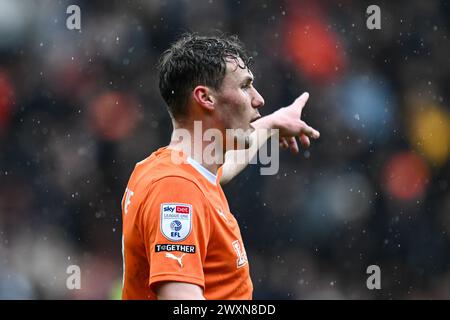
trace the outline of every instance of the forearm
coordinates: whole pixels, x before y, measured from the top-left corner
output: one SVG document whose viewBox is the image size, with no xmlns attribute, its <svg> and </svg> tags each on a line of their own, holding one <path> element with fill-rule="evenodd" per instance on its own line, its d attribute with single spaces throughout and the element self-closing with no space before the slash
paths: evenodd
<svg viewBox="0 0 450 320">
<path fill-rule="evenodd" d="M 223 185 L 227 183 L 231 180 L 243 170 L 257 153 L 259 149 L 263 146 L 270 137 L 274 136 L 278 132 L 274 128 L 273 120 L 268 116 L 259 119 L 253 122 L 252 125 L 255 129 L 250 135 L 249 140 L 250 147 L 248 149 L 232 150 L 226 152 L 225 159 L 222 171 L 222 176 L 220 182 Z"/>
</svg>

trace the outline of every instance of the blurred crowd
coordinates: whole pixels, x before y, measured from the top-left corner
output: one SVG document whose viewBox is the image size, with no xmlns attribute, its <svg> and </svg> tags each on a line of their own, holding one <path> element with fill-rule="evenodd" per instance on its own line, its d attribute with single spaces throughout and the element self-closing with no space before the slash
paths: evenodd
<svg viewBox="0 0 450 320">
<path fill-rule="evenodd" d="M 255 86 L 267 101 L 260 113 L 267 114 L 292 102 L 303 91 L 311 93 L 302 118 L 321 132 L 321 138 L 297 156 L 282 151 L 278 175 L 260 176 L 258 165 L 251 166 L 224 188 L 230 207 L 239 222 L 249 258 L 255 299 L 450 299 L 450 60 L 450 1 L 367 2 L 343 1 L 134 0 L 124 1 L 0 0 L 0 299 L 120 299 L 122 273 L 120 204 L 128 178 L 136 163 L 170 141 L 171 123 L 158 89 L 155 65 L 159 56 L 182 31 L 210 32 L 216 30 L 238 35 L 254 58 Z M 66 8 L 73 3 L 81 8 L 81 31 L 66 29 Z M 366 7 L 376 3 L 381 9 L 381 30 L 368 30 Z M 67 266 L 81 266 L 81 290 L 67 290 Z M 369 290 L 366 284 L 370 264 L 381 268 L 381 290 Z"/>
</svg>

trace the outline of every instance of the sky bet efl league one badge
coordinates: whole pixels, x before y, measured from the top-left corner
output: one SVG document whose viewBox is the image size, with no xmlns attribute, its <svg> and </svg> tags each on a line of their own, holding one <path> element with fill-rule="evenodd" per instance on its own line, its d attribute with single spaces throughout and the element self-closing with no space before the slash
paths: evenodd
<svg viewBox="0 0 450 320">
<path fill-rule="evenodd" d="M 166 238 L 171 241 L 175 242 L 184 240 L 189 234 L 191 230 L 192 222 L 192 207 L 190 204 L 172 203 L 162 203 L 161 206 L 161 231 Z"/>
</svg>

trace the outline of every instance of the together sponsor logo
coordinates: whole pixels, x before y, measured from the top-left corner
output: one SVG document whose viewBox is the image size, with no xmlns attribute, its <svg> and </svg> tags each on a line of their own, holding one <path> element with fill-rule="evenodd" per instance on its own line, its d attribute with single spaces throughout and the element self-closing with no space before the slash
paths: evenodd
<svg viewBox="0 0 450 320">
<path fill-rule="evenodd" d="M 155 247 L 155 252 L 170 252 L 177 251 L 185 253 L 189 253 L 192 254 L 196 252 L 196 248 L 195 245 L 191 245 L 173 244 L 156 244 Z"/>
</svg>

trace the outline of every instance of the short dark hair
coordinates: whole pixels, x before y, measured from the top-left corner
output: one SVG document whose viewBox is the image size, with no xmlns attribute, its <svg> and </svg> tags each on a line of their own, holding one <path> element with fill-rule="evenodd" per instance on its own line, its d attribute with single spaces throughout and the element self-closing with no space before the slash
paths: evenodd
<svg viewBox="0 0 450 320">
<path fill-rule="evenodd" d="M 226 36 L 222 34 L 210 36 L 201 36 L 195 33 L 185 33 L 177 40 L 161 56 L 158 63 L 159 79 L 159 86 L 160 92 L 168 107 L 168 109 L 174 118 L 182 117 L 187 114 L 187 102 L 192 90 L 198 85 L 204 85 L 219 90 L 226 73 L 226 60 L 233 59 L 238 63 L 238 57 L 242 59 L 244 65 L 237 63 L 239 67 L 244 68 L 249 67 L 252 59 L 247 53 L 243 45 L 236 36 Z"/>
</svg>

